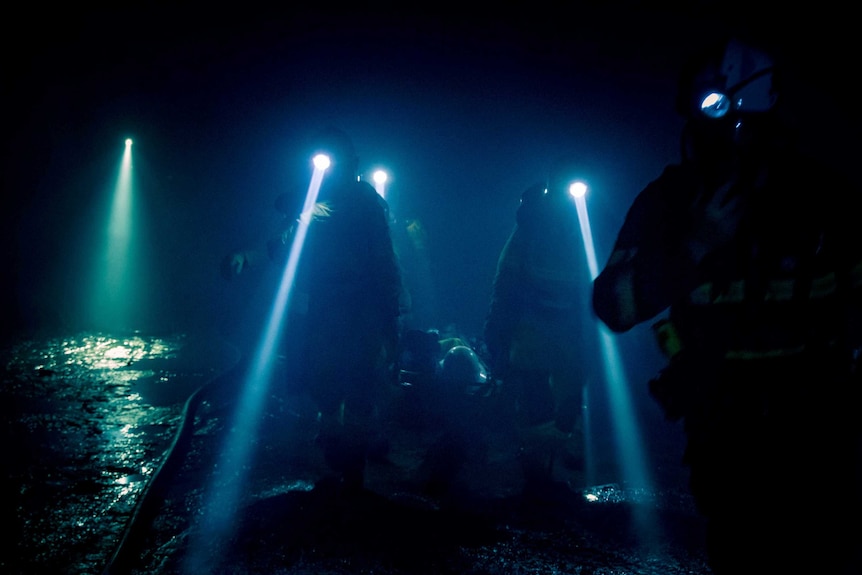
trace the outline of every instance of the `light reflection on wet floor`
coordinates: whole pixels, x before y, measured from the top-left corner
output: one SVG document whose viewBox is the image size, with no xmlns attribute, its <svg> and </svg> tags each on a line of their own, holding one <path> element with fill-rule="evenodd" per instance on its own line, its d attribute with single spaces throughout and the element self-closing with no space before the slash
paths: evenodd
<svg viewBox="0 0 862 575">
<path fill-rule="evenodd" d="M 230 346 L 218 341 L 194 341 L 183 335 L 156 337 L 137 334 L 124 337 L 85 333 L 66 337 L 23 340 L 3 351 L 4 371 L 1 408 L 6 416 L 4 444 L 10 445 L 5 487 L 18 495 L 14 512 L 13 539 L 18 541 L 17 558 L 3 560 L 4 572 L 28 572 L 32 567 L 56 573 L 99 573 L 116 545 L 139 497 L 163 460 L 183 417 L 183 401 L 200 386 L 228 368 L 237 360 Z M 597 486 L 579 488 L 584 500 L 600 504 L 671 505 L 674 513 L 686 513 L 687 498 L 679 493 L 648 493 L 610 481 Z M 256 500 L 266 500 L 287 492 L 308 492 L 314 484 L 313 475 L 292 478 L 278 473 L 272 462 L 268 479 L 263 472 L 253 492 Z M 663 573 L 708 573 L 696 545 L 663 562 Z M 281 440 L 265 447 L 270 453 L 289 457 L 292 465 L 314 468 L 320 463 L 313 455 L 290 453 L 307 442 Z M 404 491 L 407 484 L 390 472 L 377 470 L 379 488 Z M 200 422 L 216 430 L 217 408 L 203 406 Z M 405 446 L 402 459 L 408 466 L 422 456 L 421 446 Z M 655 573 L 655 559 L 642 569 L 629 565 L 628 573 Z M 630 551 L 618 550 L 627 563 L 631 563 Z"/>
</svg>

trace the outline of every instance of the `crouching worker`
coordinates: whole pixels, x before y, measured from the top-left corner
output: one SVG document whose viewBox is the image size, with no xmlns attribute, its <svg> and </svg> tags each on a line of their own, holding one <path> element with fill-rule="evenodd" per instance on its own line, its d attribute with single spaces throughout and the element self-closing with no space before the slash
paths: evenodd
<svg viewBox="0 0 862 575">
<path fill-rule="evenodd" d="M 472 463 L 480 465 L 486 459 L 489 446 L 489 433 L 495 430 L 495 419 L 500 415 L 496 409 L 497 382 L 490 377 L 488 368 L 472 347 L 459 339 L 457 344 L 443 351 L 443 357 L 438 363 L 434 381 L 425 396 L 430 410 L 436 415 L 434 420 L 439 433 L 427 449 L 419 472 L 424 493 L 433 497 L 450 496 L 459 491 L 468 491 L 472 480 L 467 473 Z"/>
</svg>

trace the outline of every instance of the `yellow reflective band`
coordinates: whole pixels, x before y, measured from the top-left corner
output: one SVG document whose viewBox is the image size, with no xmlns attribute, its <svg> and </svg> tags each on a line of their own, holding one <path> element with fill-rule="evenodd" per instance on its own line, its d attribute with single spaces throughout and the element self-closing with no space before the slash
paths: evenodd
<svg viewBox="0 0 862 575">
<path fill-rule="evenodd" d="M 764 350 L 732 350 L 727 352 L 724 357 L 727 359 L 740 360 L 763 359 L 768 359 L 786 357 L 799 354 L 805 350 L 806 345 L 801 345 L 792 348 Z"/>
<path fill-rule="evenodd" d="M 689 302 L 695 305 L 742 302 L 745 297 L 745 280 L 735 280 L 729 284 L 714 300 L 711 296 L 714 284 L 712 282 L 700 285 L 689 294 Z M 793 296 L 794 288 L 798 280 L 794 279 L 771 280 L 767 285 L 762 301 L 789 301 Z M 834 294 L 837 288 L 836 272 L 831 272 L 813 279 L 809 294 L 809 299 L 821 299 Z M 862 262 L 858 262 L 850 272 L 851 287 L 856 288 L 862 286 Z"/>
</svg>

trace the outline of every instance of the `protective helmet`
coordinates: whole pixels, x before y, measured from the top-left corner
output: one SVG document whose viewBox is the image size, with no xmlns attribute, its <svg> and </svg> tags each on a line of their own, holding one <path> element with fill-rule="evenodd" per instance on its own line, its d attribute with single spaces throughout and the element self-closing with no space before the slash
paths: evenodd
<svg viewBox="0 0 862 575">
<path fill-rule="evenodd" d="M 440 362 L 440 379 L 446 387 L 472 395 L 485 388 L 489 381 L 488 370 L 473 349 L 464 345 L 457 345 L 448 350 Z"/>
<path fill-rule="evenodd" d="M 776 104 L 777 94 L 773 81 L 775 62 L 769 54 L 736 38 L 732 38 L 715 48 L 708 50 L 702 58 L 694 60 L 682 76 L 677 101 L 677 109 L 683 116 L 716 119 L 745 114 L 767 113 Z"/>
<path fill-rule="evenodd" d="M 520 205 L 528 204 L 543 196 L 546 192 L 547 187 L 545 182 L 536 182 L 523 191 L 520 200 Z"/>
<path fill-rule="evenodd" d="M 538 182 L 528 187 L 522 194 L 519 206 L 516 213 L 516 221 L 521 226 L 525 226 L 541 222 L 541 213 L 542 199 L 546 194 L 546 182 Z"/>
<path fill-rule="evenodd" d="M 687 157 L 697 157 L 704 165 L 725 166 L 732 157 L 756 157 L 761 152 L 768 149 L 782 133 L 774 108 L 779 97 L 774 80 L 776 66 L 773 58 L 764 51 L 737 39 L 732 39 L 711 48 L 690 62 L 681 77 L 677 97 L 677 111 L 688 120 L 683 138 L 683 154 Z"/>
</svg>

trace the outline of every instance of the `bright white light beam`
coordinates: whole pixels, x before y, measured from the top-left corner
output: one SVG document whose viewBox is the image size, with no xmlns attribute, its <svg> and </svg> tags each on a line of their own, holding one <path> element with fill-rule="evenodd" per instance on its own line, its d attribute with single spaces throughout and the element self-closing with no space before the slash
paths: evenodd
<svg viewBox="0 0 862 575">
<path fill-rule="evenodd" d="M 610 330 L 602 324 L 597 323 L 599 341 L 603 354 L 603 364 L 608 384 L 612 411 L 612 418 L 618 451 L 618 459 L 621 463 L 623 475 L 630 484 L 642 488 L 653 488 L 653 481 L 649 474 L 637 419 L 633 408 L 626 375 L 623 368 L 623 363 Z M 575 199 L 581 231 L 584 243 L 591 281 L 597 277 L 598 269 L 594 243 L 585 201 L 586 185 L 581 182 L 574 182 L 568 190 Z M 639 524 L 639 533 L 648 540 L 654 539 L 656 531 L 653 518 L 645 510 L 639 510 L 635 519 Z"/>
<path fill-rule="evenodd" d="M 264 401 L 276 358 L 281 330 L 294 285 L 296 272 L 309 224 L 325 170 L 330 166 L 330 160 L 326 155 L 320 154 L 313 158 L 314 169 L 303 207 L 269 320 L 250 369 L 239 404 L 236 409 L 236 425 L 222 452 L 220 467 L 225 478 L 221 484 L 211 486 L 210 502 L 206 508 L 210 516 L 201 522 L 202 529 L 199 533 L 199 540 L 190 549 L 187 561 L 187 573 L 207 573 L 217 563 L 211 551 L 220 547 L 212 541 L 226 541 L 235 523 L 234 515 L 241 496 L 244 480 L 249 468 L 249 449 L 255 439 Z"/>
</svg>

